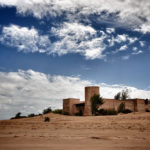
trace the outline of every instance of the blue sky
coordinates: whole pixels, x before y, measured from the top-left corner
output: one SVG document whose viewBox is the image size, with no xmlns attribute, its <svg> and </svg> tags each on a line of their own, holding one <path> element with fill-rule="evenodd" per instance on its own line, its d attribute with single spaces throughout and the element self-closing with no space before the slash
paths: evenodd
<svg viewBox="0 0 150 150">
<path fill-rule="evenodd" d="M 84 100 L 84 86 L 89 85 L 97 85 L 101 86 L 101 90 L 102 96 L 113 98 L 114 94 L 123 89 L 128 88 L 130 92 L 131 97 L 150 98 L 150 79 L 149 81 L 150 72 L 149 68 L 150 64 L 150 9 L 149 11 L 150 4 L 149 0 L 115 0 L 112 2 L 108 0 L 84 0 L 80 1 L 74 0 L 60 0 L 56 1 L 50 0 L 21 0 L 0 0 L 0 79 L 1 83 L 0 90 L 0 107 L 3 113 L 2 118 L 6 118 L 13 115 L 21 109 L 25 115 L 27 112 L 39 112 L 49 104 L 54 108 L 61 108 L 61 99 L 68 97 L 78 97 Z M 7 114 L 4 112 L 8 110 L 12 110 Z"/>
</svg>

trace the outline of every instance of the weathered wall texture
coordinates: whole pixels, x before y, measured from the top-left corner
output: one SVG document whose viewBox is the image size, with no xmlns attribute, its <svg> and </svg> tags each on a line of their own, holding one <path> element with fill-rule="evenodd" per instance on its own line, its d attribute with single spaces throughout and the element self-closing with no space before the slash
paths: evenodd
<svg viewBox="0 0 150 150">
<path fill-rule="evenodd" d="M 125 105 L 125 109 L 128 109 L 132 111 L 136 111 L 136 101 L 134 100 L 125 100 L 123 101 Z"/>
<path fill-rule="evenodd" d="M 85 105 L 84 112 L 84 116 L 88 116 L 92 115 L 91 106 L 91 101 L 90 103 L 91 98 L 94 94 L 98 94 L 99 96 L 99 87 L 97 86 L 92 86 L 88 87 L 85 87 Z"/>
<path fill-rule="evenodd" d="M 101 106 L 100 107 L 100 108 L 107 109 L 115 109 L 117 111 L 119 107 L 120 104 L 123 103 L 125 104 L 125 109 L 130 109 L 131 111 L 140 112 L 145 112 L 145 109 L 149 107 L 150 107 L 148 104 L 146 107 L 144 99 L 133 99 L 123 100 L 107 99 L 102 99 L 104 100 L 104 104 Z"/>
<path fill-rule="evenodd" d="M 150 110 L 150 100 L 149 102 L 146 106 L 145 104 L 145 109 L 146 109 Z"/>
<path fill-rule="evenodd" d="M 69 98 L 67 99 L 63 99 L 63 112 L 66 113 L 71 114 L 69 115 L 74 115 L 74 111 L 77 109 L 74 107 L 74 104 L 80 103 L 80 99 Z"/>
<path fill-rule="evenodd" d="M 75 104 L 73 106 L 73 110 L 74 114 L 78 114 L 76 113 L 80 114 L 79 113 L 83 115 L 84 111 L 85 103 L 83 102 L 79 102 L 81 103 Z"/>
<path fill-rule="evenodd" d="M 145 104 L 144 100 L 140 99 L 137 99 L 137 111 L 140 112 L 145 112 Z"/>
<path fill-rule="evenodd" d="M 118 110 L 118 108 L 121 103 L 120 101 L 112 99 L 103 99 L 104 103 L 104 104 L 100 106 L 100 110 L 101 108 L 106 109 L 113 109 Z"/>
</svg>

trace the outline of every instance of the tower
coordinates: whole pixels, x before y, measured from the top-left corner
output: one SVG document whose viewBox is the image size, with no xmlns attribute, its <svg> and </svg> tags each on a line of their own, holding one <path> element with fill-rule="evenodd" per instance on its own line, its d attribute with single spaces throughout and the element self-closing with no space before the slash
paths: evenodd
<svg viewBox="0 0 150 150">
<path fill-rule="evenodd" d="M 99 87 L 97 86 L 88 86 L 90 87 L 85 87 L 85 105 L 84 112 L 84 116 L 91 116 L 92 114 L 91 105 L 91 101 L 90 101 L 92 96 L 95 94 L 98 94 L 99 96 Z"/>
</svg>

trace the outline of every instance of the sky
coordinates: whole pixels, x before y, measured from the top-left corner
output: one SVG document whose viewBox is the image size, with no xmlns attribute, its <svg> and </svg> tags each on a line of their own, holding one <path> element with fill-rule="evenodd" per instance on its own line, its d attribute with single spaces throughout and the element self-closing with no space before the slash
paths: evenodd
<svg viewBox="0 0 150 150">
<path fill-rule="evenodd" d="M 6 0 L 0 0 L 0 119 L 7 119 L 14 116 L 18 111 L 25 115 L 32 113 L 41 113 L 43 109 L 51 106 L 53 109 L 62 108 L 62 99 L 70 97 L 84 99 L 84 87 L 95 85 L 100 86 L 100 93 L 102 97 L 109 98 L 113 98 L 116 93 L 125 89 L 129 90 L 130 98 L 150 98 L 150 57 L 150 1 L 148 0 L 85 0 Z"/>
</svg>

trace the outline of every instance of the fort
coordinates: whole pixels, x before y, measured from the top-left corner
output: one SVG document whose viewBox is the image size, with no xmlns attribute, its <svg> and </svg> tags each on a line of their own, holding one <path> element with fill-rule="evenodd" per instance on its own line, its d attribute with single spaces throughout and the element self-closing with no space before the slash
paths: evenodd
<svg viewBox="0 0 150 150">
<path fill-rule="evenodd" d="M 75 115 L 79 113 L 84 115 L 85 116 L 91 116 L 92 114 L 91 105 L 91 101 L 90 101 L 92 96 L 96 94 L 100 95 L 99 88 L 98 86 L 87 86 L 89 87 L 85 87 L 85 101 L 80 101 L 80 99 L 71 98 L 63 99 L 63 113 L 66 114 L 64 113 L 71 115 Z M 121 103 L 124 103 L 125 107 L 125 109 L 129 109 L 134 112 L 145 112 L 146 108 L 148 110 L 150 110 L 150 103 L 145 103 L 145 99 L 141 99 L 137 98 L 133 99 L 121 100 L 111 99 L 103 98 L 104 104 L 100 106 L 100 109 L 113 109 L 117 111 Z"/>
</svg>

